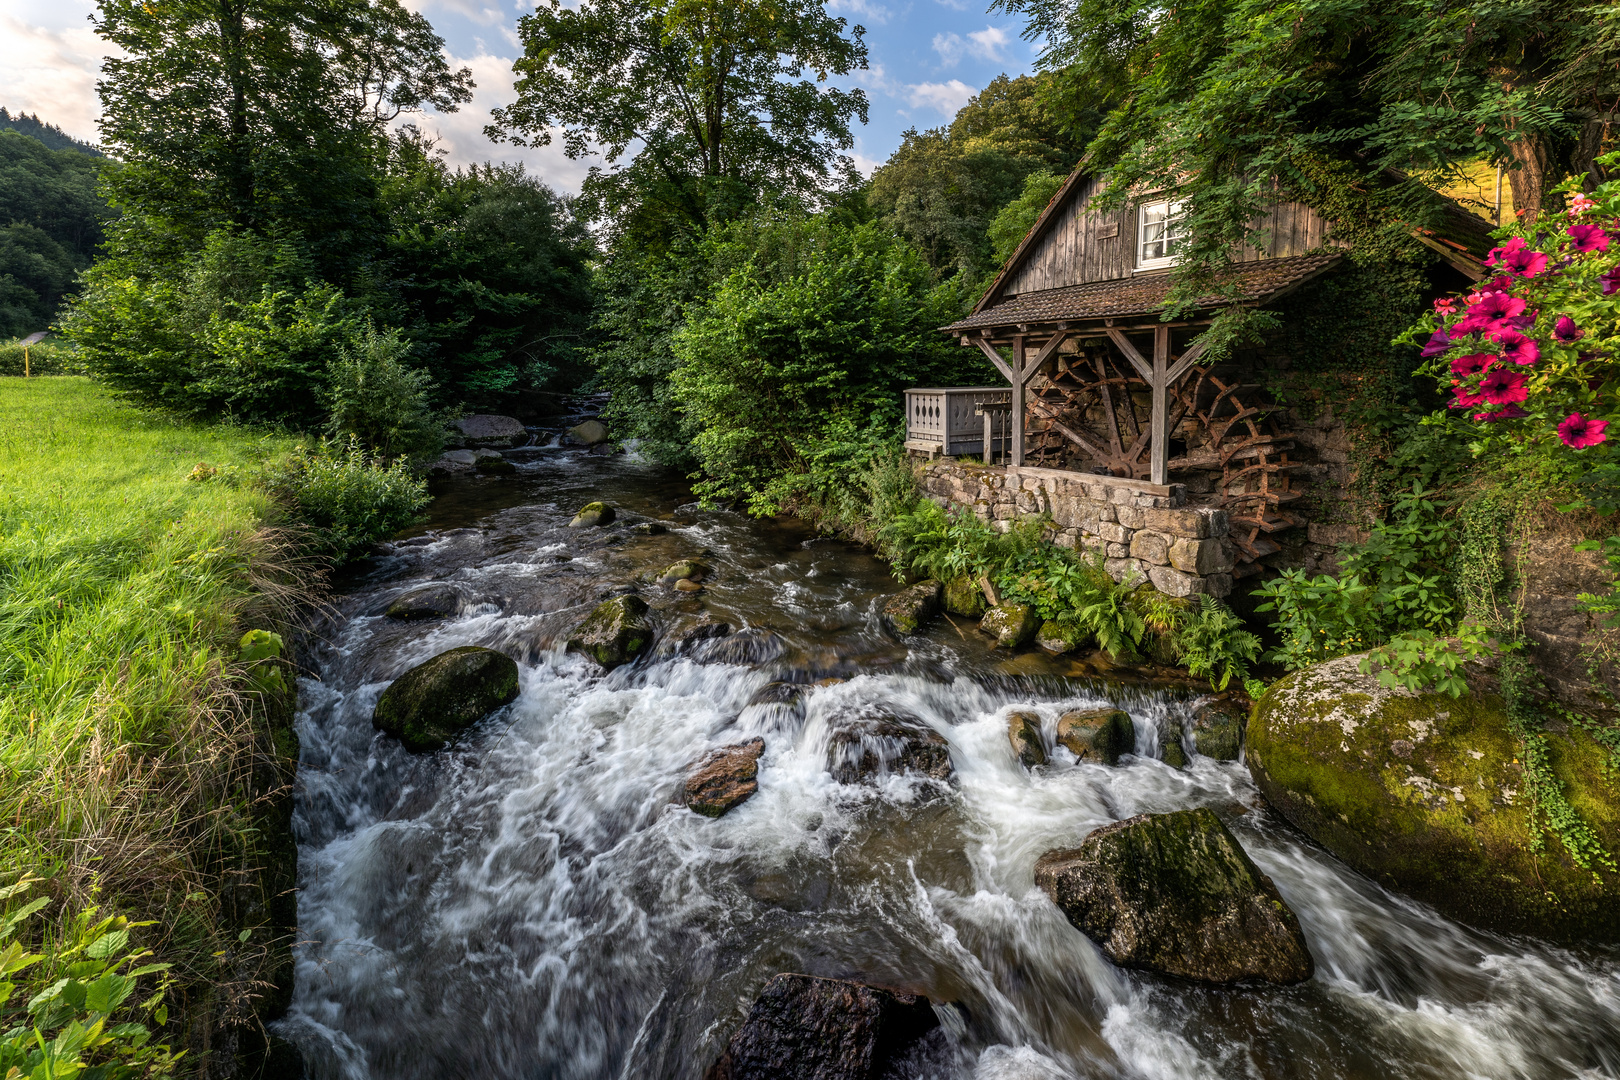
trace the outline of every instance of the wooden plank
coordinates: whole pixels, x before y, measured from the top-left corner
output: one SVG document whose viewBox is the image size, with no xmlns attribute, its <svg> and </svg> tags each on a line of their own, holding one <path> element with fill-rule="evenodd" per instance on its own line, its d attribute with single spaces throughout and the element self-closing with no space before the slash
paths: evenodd
<svg viewBox="0 0 1620 1080">
<path fill-rule="evenodd" d="M 1024 339 L 1022 334 L 1015 336 L 1012 356 L 1013 372 L 1012 414 L 1010 418 L 1011 461 L 1014 466 L 1021 466 L 1024 462 L 1024 446 L 1026 398 L 1025 354 Z"/>
<path fill-rule="evenodd" d="M 1142 377 L 1151 383 L 1153 379 L 1153 368 L 1129 340 L 1122 331 L 1114 328 L 1107 328 L 1106 333 L 1120 351 L 1131 363 Z M 1154 327 L 1155 333 L 1159 331 L 1162 327 Z M 1164 327 L 1165 333 L 1169 328 Z"/>
<path fill-rule="evenodd" d="M 1018 384 L 1017 377 L 1005 361 L 984 338 L 973 338 L 974 342 L 1004 377 L 1008 380 L 1009 384 Z"/>
<path fill-rule="evenodd" d="M 1173 386 L 1184 376 L 1187 371 L 1202 355 L 1206 350 L 1206 342 L 1199 340 L 1189 346 L 1170 368 L 1167 374 L 1167 386 Z"/>
<path fill-rule="evenodd" d="M 1151 439 L 1150 450 L 1150 483 L 1167 484 L 1168 411 L 1167 406 L 1170 331 L 1168 327 L 1156 328 L 1151 386 L 1152 392 L 1150 416 Z"/>
<path fill-rule="evenodd" d="M 1031 403 L 1031 407 L 1061 433 L 1099 461 L 1104 460 L 1109 456 L 1106 450 L 1094 444 L 1078 432 L 1061 422 L 1052 408 L 1036 398 Z"/>
<path fill-rule="evenodd" d="M 1051 356 L 1056 353 L 1062 344 L 1070 335 L 1068 331 L 1060 331 L 1053 336 L 1040 350 L 1034 360 L 1030 362 L 1020 375 L 1023 382 L 1027 383 L 1040 369 Z"/>
</svg>

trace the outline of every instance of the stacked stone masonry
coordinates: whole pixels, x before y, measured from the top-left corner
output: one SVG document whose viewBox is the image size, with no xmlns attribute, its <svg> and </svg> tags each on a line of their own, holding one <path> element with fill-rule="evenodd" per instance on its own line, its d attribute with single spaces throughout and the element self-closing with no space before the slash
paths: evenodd
<svg viewBox="0 0 1620 1080">
<path fill-rule="evenodd" d="M 1054 542 L 1089 553 L 1102 551 L 1108 573 L 1117 581 L 1146 581 L 1167 595 L 1181 597 L 1204 593 L 1221 598 L 1232 590 L 1234 558 L 1225 510 L 1187 505 L 1186 488 L 1180 484 L 1158 485 L 1065 470 L 1034 467 L 986 466 L 939 459 L 927 466 L 923 489 L 941 507 L 962 506 L 1005 531 L 1020 519 L 1048 513 L 1055 531 Z"/>
</svg>

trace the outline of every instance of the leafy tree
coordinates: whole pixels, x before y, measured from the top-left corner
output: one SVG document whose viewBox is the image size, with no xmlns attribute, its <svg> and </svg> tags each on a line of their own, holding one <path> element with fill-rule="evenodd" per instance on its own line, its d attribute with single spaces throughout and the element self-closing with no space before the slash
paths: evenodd
<svg viewBox="0 0 1620 1080">
<path fill-rule="evenodd" d="M 44 144 L 48 149 L 55 150 L 72 149 L 97 158 L 103 156 L 98 148 L 93 145 L 74 138 L 58 126 L 42 121 L 37 114 L 12 114 L 4 107 L 0 107 L 0 130 L 9 129 L 30 137 Z"/>
<path fill-rule="evenodd" d="M 39 140 L 14 130 L 0 130 L 0 336 L 21 336 L 46 328 L 54 317 L 60 298 L 72 288 L 76 275 L 90 263 L 111 212 L 96 192 L 97 159 L 76 150 L 52 150 Z"/>
<path fill-rule="evenodd" d="M 1064 181 L 1065 176 L 1043 171 L 1030 174 L 1025 180 L 1023 189 L 1017 197 L 1002 207 L 991 223 L 987 232 L 995 262 L 999 265 L 1006 263 Z"/>
<path fill-rule="evenodd" d="M 864 92 L 821 86 L 832 75 L 846 75 L 865 66 L 864 29 L 826 15 L 823 0 L 589 0 L 567 9 L 554 0 L 519 20 L 525 53 L 516 63 L 518 101 L 495 112 L 489 135 L 521 144 L 548 145 L 552 128 L 562 128 L 563 149 L 573 159 L 600 152 L 614 168 L 593 167 L 582 189 L 594 212 L 626 226 L 642 213 L 641 231 L 653 234 L 673 220 L 679 227 L 704 229 L 712 216 L 724 219 L 768 190 L 809 198 L 826 186 L 838 151 L 852 146 L 849 121 L 868 117 Z"/>
</svg>

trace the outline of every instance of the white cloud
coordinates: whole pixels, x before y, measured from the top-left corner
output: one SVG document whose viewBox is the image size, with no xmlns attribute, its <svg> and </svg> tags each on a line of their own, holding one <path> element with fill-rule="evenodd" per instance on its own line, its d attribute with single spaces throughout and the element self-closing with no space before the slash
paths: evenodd
<svg viewBox="0 0 1620 1080">
<path fill-rule="evenodd" d="M 1011 43 L 1011 37 L 1004 29 L 988 26 L 984 30 L 972 32 L 967 35 L 973 43 L 971 50 L 975 56 L 993 62 L 1004 63 L 1011 58 L 1005 51 Z"/>
<path fill-rule="evenodd" d="M 937 34 L 933 37 L 932 46 L 935 52 L 939 54 L 945 66 L 954 66 L 961 58 L 966 48 L 966 43 L 960 35 L 953 32 Z"/>
<path fill-rule="evenodd" d="M 906 86 L 906 98 L 912 107 L 930 107 L 951 118 L 978 90 L 955 78 L 945 83 L 923 83 Z"/>
<path fill-rule="evenodd" d="M 868 24 L 877 25 L 885 25 L 893 17 L 893 12 L 885 6 L 866 0 L 828 0 L 827 10 L 836 14 L 848 14 Z"/>
<path fill-rule="evenodd" d="M 959 12 L 967 10 L 968 5 L 966 0 L 936 0 L 940 5 Z"/>
<path fill-rule="evenodd" d="M 482 3 L 477 0 L 401 0 L 404 6 L 414 12 L 431 17 L 435 9 L 460 16 L 478 25 L 487 26 L 508 21 L 510 16 L 496 4 Z"/>
<path fill-rule="evenodd" d="M 0 104 L 12 110 L 38 114 L 42 121 L 55 124 L 75 137 L 93 143 L 98 142 L 97 123 L 101 111 L 95 87 L 103 57 L 116 50 L 96 36 L 88 24 L 58 30 L 28 24 L 10 15 L 0 15 Z"/>
</svg>

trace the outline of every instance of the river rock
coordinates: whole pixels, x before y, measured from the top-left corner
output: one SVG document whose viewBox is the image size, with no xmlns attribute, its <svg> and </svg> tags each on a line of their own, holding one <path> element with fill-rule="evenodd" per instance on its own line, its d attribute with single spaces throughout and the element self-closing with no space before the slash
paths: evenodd
<svg viewBox="0 0 1620 1080">
<path fill-rule="evenodd" d="M 1189 760 L 1185 748 L 1183 731 L 1181 723 L 1172 719 L 1166 719 L 1158 730 L 1160 753 L 1160 759 L 1166 764 L 1177 769 L 1185 769 Z"/>
<path fill-rule="evenodd" d="M 938 614 L 943 586 L 938 580 L 926 579 L 891 597 L 883 604 L 882 618 L 885 625 L 894 635 L 901 636 L 915 634 L 931 619 Z"/>
<path fill-rule="evenodd" d="M 631 529 L 634 534 L 644 536 L 660 535 L 668 532 L 667 526 L 660 522 L 652 521 L 644 521 L 635 524 Z"/>
<path fill-rule="evenodd" d="M 796 974 L 780 974 L 769 980 L 744 1022 L 704 1080 L 877 1080 L 897 1057 L 939 1025 L 937 1017 L 926 997 L 851 982 Z"/>
<path fill-rule="evenodd" d="M 1064 713 L 1058 720 L 1056 742 L 1070 751 L 1077 759 L 1116 766 L 1121 755 L 1134 752 L 1135 740 L 1134 725 L 1128 713 L 1118 709 L 1077 710 Z"/>
<path fill-rule="evenodd" d="M 977 618 L 983 615 L 989 605 L 978 582 L 969 576 L 961 575 L 950 579 L 944 584 L 942 597 L 943 607 L 949 613 L 971 618 Z"/>
<path fill-rule="evenodd" d="M 1222 822 L 1207 807 L 1165 814 L 1137 816 L 1094 830 L 1078 848 L 1048 852 L 1035 865 L 1035 880 L 1075 926 L 1093 940 L 1113 963 L 1208 983 L 1225 984 L 1256 980 L 1285 986 L 1309 979 L 1315 967 L 1295 915 Z"/>
<path fill-rule="evenodd" d="M 599 501 L 594 501 L 582 507 L 569 524 L 569 528 L 578 528 L 604 526 L 612 523 L 616 517 L 616 512 L 612 506 Z"/>
<path fill-rule="evenodd" d="M 610 434 L 608 428 L 601 420 L 591 419 L 585 421 L 578 425 L 567 429 L 566 434 L 571 441 L 577 445 L 592 446 L 610 441 Z"/>
<path fill-rule="evenodd" d="M 474 450 L 464 449 L 446 451 L 439 460 L 443 464 L 458 466 L 471 466 L 477 463 L 478 457 Z"/>
<path fill-rule="evenodd" d="M 567 642 L 568 651 L 585 653 L 605 668 L 611 669 L 634 659 L 652 642 L 653 632 L 645 618 L 648 608 L 644 601 L 634 595 L 624 595 L 601 602 L 574 631 Z"/>
<path fill-rule="evenodd" d="M 1359 672 L 1360 656 L 1348 656 L 1297 672 L 1274 684 L 1258 702 L 1248 724 L 1245 757 L 1250 772 L 1267 801 L 1291 823 L 1355 868 L 1390 888 L 1431 904 L 1451 917 L 1492 930 L 1528 933 L 1565 941 L 1620 942 L 1620 874 L 1581 869 L 1536 817 L 1525 774 L 1525 746 L 1514 736 L 1502 700 L 1479 686 L 1460 698 L 1381 686 L 1374 675 Z M 1620 795 L 1606 768 L 1607 754 L 1581 727 L 1545 733 L 1546 760 L 1566 800 L 1609 852 L 1620 854 Z"/>
<path fill-rule="evenodd" d="M 1039 617 L 1030 605 L 1012 603 L 1004 603 L 986 612 L 979 625 L 979 630 L 996 639 L 996 646 L 1006 648 L 1018 648 L 1030 640 L 1039 626 Z"/>
<path fill-rule="evenodd" d="M 674 590 L 685 593 L 693 593 L 703 591 L 704 587 L 695 580 L 689 579 L 681 579 L 674 582 Z"/>
<path fill-rule="evenodd" d="M 701 582 L 711 571 L 709 567 L 702 563 L 691 559 L 683 559 L 668 566 L 658 578 L 662 583 L 672 585 L 682 581 Z"/>
<path fill-rule="evenodd" d="M 1035 635 L 1035 643 L 1041 650 L 1058 656 L 1076 650 L 1089 638 L 1089 634 L 1072 623 L 1046 620 Z"/>
<path fill-rule="evenodd" d="M 757 763 L 764 749 L 764 739 L 756 737 L 746 742 L 725 747 L 713 752 L 688 778 L 685 785 L 685 803 L 691 810 L 711 818 L 717 818 L 758 792 Z"/>
<path fill-rule="evenodd" d="M 434 751 L 444 746 L 452 737 L 518 696 L 518 668 L 513 659 L 499 652 L 476 646 L 465 646 L 442 653 L 404 673 L 386 688 L 374 706 L 373 726 L 397 738 L 412 752 Z"/>
<path fill-rule="evenodd" d="M 664 648 L 676 652 L 683 651 L 699 644 L 728 636 L 733 632 L 732 624 L 716 619 L 706 612 L 696 617 L 688 616 L 671 627 L 664 637 Z"/>
<path fill-rule="evenodd" d="M 394 600 L 385 611 L 386 618 L 409 621 L 447 616 L 458 612 L 461 598 L 454 589 L 445 585 L 433 585 L 413 590 Z"/>
<path fill-rule="evenodd" d="M 1198 706 L 1193 712 L 1192 721 L 1194 747 L 1197 753 L 1216 760 L 1235 761 L 1239 759 L 1247 711 L 1240 705 L 1231 701 L 1217 699 Z"/>
<path fill-rule="evenodd" d="M 947 740 L 922 720 L 898 710 L 879 711 L 869 709 L 838 716 L 829 721 L 829 770 L 837 782 L 848 784 L 871 780 L 885 773 L 915 773 L 937 780 L 948 780 L 954 773 Z"/>
<path fill-rule="evenodd" d="M 456 421 L 455 426 L 466 446 L 471 447 L 511 447 L 526 439 L 527 434 L 523 424 L 514 417 L 495 414 L 475 414 Z"/>
<path fill-rule="evenodd" d="M 512 462 L 500 457 L 480 459 L 474 467 L 476 472 L 485 475 L 514 475 L 517 471 L 516 466 Z"/>
<path fill-rule="evenodd" d="M 1009 714 L 1007 722 L 1009 740 L 1021 764 L 1027 769 L 1047 764 L 1047 757 L 1041 735 L 1040 719 L 1038 715 L 1031 712 L 1017 711 Z"/>
</svg>

